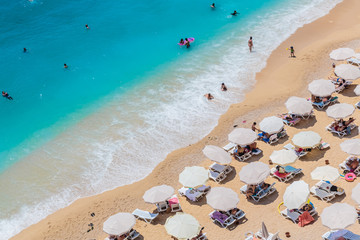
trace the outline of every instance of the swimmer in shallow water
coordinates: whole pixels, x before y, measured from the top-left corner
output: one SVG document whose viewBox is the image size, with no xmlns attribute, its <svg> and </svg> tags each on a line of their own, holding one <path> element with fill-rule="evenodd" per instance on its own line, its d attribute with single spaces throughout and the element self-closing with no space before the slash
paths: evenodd
<svg viewBox="0 0 360 240">
<path fill-rule="evenodd" d="M 250 39 L 248 41 L 248 45 L 250 52 L 252 52 L 253 44 L 252 36 L 250 36 Z"/>
<path fill-rule="evenodd" d="M 179 43 L 179 44 L 184 45 L 184 39 L 181 39 Z"/>
<path fill-rule="evenodd" d="M 210 94 L 212 93 L 208 93 L 204 95 L 207 99 L 207 100 L 211 100 L 215 98 Z"/>
<path fill-rule="evenodd" d="M 185 44 L 188 49 L 190 46 L 190 42 L 187 37 L 186 39 L 185 37 Z"/>
<path fill-rule="evenodd" d="M 238 13 L 235 9 L 233 13 L 231 13 L 231 15 L 236 16 Z"/>
<path fill-rule="evenodd" d="M 67 69 L 68 67 L 66 63 L 64 63 L 64 68 Z"/>
<path fill-rule="evenodd" d="M 86 29 L 90 29 L 87 23 L 86 26 L 85 24 Z"/>
<path fill-rule="evenodd" d="M 6 92 L 2 91 L 2 96 L 8 99 L 9 100 L 13 100 L 13 98 Z"/>
<path fill-rule="evenodd" d="M 215 3 L 212 3 L 211 8 L 214 9 L 215 9 Z"/>
<path fill-rule="evenodd" d="M 221 85 L 221 90 L 223 91 L 227 91 L 227 88 L 225 84 L 223 82 Z"/>
<path fill-rule="evenodd" d="M 26 53 L 27 51 L 27 49 L 25 48 L 23 48 L 23 52 Z"/>
</svg>

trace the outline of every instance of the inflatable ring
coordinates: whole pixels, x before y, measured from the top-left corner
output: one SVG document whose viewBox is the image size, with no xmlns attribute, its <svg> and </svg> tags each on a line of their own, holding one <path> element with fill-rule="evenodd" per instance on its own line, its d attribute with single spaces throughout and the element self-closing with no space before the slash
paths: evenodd
<svg viewBox="0 0 360 240">
<path fill-rule="evenodd" d="M 350 172 L 345 175 L 345 180 L 351 182 L 355 180 L 356 176 L 354 173 Z"/>
</svg>

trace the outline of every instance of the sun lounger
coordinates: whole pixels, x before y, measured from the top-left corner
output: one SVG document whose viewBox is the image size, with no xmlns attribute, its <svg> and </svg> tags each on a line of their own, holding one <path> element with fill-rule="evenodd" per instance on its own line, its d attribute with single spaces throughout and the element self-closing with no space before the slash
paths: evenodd
<svg viewBox="0 0 360 240">
<path fill-rule="evenodd" d="M 356 108 L 360 109 L 360 102 L 357 102 L 355 105 Z"/>
<path fill-rule="evenodd" d="M 337 131 L 332 127 L 333 123 L 330 124 L 325 128 L 332 133 L 336 134 L 340 137 L 343 137 L 347 135 L 350 135 L 351 134 L 351 130 L 355 129 L 357 126 L 358 125 L 352 124 L 351 123 L 348 127 L 350 130 L 350 134 L 348 133 L 347 129 L 345 129 L 342 131 Z"/>
<path fill-rule="evenodd" d="M 330 147 L 330 144 L 323 141 L 320 141 L 322 142 L 318 145 L 318 149 L 321 150 L 325 149 Z"/>
<path fill-rule="evenodd" d="M 346 61 L 350 64 L 354 64 L 352 65 L 360 66 L 360 60 L 356 58 L 350 58 Z"/>
<path fill-rule="evenodd" d="M 178 197 L 175 195 L 173 195 L 168 201 L 170 208 L 171 208 L 171 212 L 175 212 L 183 210 L 182 209 L 180 205 Z"/>
<path fill-rule="evenodd" d="M 226 151 L 229 152 L 234 149 L 237 145 L 234 143 L 231 142 L 229 143 L 225 146 L 222 148 Z"/>
<path fill-rule="evenodd" d="M 350 168 L 345 164 L 350 160 L 351 156 L 349 156 L 345 161 L 339 164 L 339 166 L 342 170 L 346 170 L 350 171 Z M 360 176 L 360 165 L 352 172 L 358 176 Z M 359 157 L 358 159 L 357 157 L 358 161 L 360 161 Z"/>
<path fill-rule="evenodd" d="M 162 203 L 158 203 L 156 204 L 157 208 L 157 209 L 159 213 L 167 211 L 168 207 L 169 207 L 167 203 L 165 202 L 160 202 Z"/>
<path fill-rule="evenodd" d="M 247 152 L 240 156 L 236 154 L 234 155 L 235 159 L 239 160 L 240 161 L 245 161 L 250 158 L 252 157 L 252 153 L 251 152 Z"/>
<path fill-rule="evenodd" d="M 197 190 L 195 191 L 202 193 L 206 195 L 210 190 L 211 188 L 212 187 L 203 185 L 194 189 Z"/>
<path fill-rule="evenodd" d="M 179 189 L 178 191 L 181 196 L 186 196 L 190 201 L 194 201 L 195 202 L 200 200 L 206 194 L 205 192 L 197 191 L 196 189 L 192 189 L 183 187 L 184 188 Z"/>
<path fill-rule="evenodd" d="M 214 211 L 209 214 L 209 215 L 212 220 L 214 223 L 219 225 L 224 228 L 228 228 L 230 226 L 237 221 L 236 220 L 236 219 L 231 216 L 228 216 L 217 211 Z"/>
<path fill-rule="evenodd" d="M 310 189 L 310 193 L 319 198 L 323 201 L 329 202 L 330 201 L 335 198 L 335 194 L 333 193 L 331 193 L 319 188 L 320 187 L 314 186 Z"/>
<path fill-rule="evenodd" d="M 299 212 L 295 211 L 290 211 L 290 210 L 286 208 L 286 210 L 285 208 L 282 212 L 281 210 L 281 215 L 288 219 L 289 219 L 295 223 L 297 223 L 298 219 L 301 214 Z"/>
<path fill-rule="evenodd" d="M 275 167 L 271 169 L 270 174 L 272 177 L 276 178 L 281 182 L 286 182 L 292 179 L 294 176 L 293 174 L 289 172 L 283 173 L 279 173 Z"/>
<path fill-rule="evenodd" d="M 276 189 L 274 187 L 275 183 L 272 183 L 266 190 L 262 189 L 255 194 L 250 197 L 255 201 L 258 202 L 265 197 L 269 195 L 270 195 L 276 191 Z M 244 194 L 246 195 L 247 185 L 245 185 L 239 189 Z"/>
<path fill-rule="evenodd" d="M 253 149 L 251 153 L 253 154 L 251 155 L 258 155 L 263 152 L 262 151 L 262 150 L 258 148 L 254 149 Z"/>
<path fill-rule="evenodd" d="M 232 172 L 233 168 L 231 166 L 227 165 L 221 165 L 217 163 L 213 163 L 210 167 L 211 170 L 215 172 L 221 173 L 228 174 L 231 172 Z"/>
<path fill-rule="evenodd" d="M 289 126 L 294 126 L 301 121 L 301 118 L 295 118 L 291 120 L 282 119 L 284 123 L 285 124 Z"/>
<path fill-rule="evenodd" d="M 274 134 L 269 137 L 269 142 L 267 143 L 271 144 L 276 143 L 279 139 L 277 135 L 278 134 Z"/>
<path fill-rule="evenodd" d="M 140 236 L 140 232 L 139 234 L 136 230 L 132 230 L 128 236 L 128 237 L 124 239 L 129 240 L 133 240 L 139 237 Z"/>
<path fill-rule="evenodd" d="M 277 136 L 279 139 L 284 137 L 287 136 L 287 133 L 285 129 L 282 129 L 278 134 L 277 132 Z"/>
<path fill-rule="evenodd" d="M 343 195 L 345 192 L 343 188 L 342 191 L 334 192 L 335 191 L 330 191 L 330 190 L 333 185 L 333 184 L 330 183 L 325 181 L 319 181 L 315 186 L 329 193 L 332 193 L 336 195 Z"/>
<path fill-rule="evenodd" d="M 286 172 L 290 172 L 294 175 L 300 174 L 302 171 L 302 169 L 300 168 L 295 168 L 291 166 L 285 166 L 285 168 L 284 168 Z"/>
<path fill-rule="evenodd" d="M 231 214 L 231 212 L 232 210 L 227 211 L 227 215 L 230 216 L 231 216 L 237 220 L 237 221 L 240 220 L 245 217 L 246 213 L 245 215 L 245 212 L 240 209 L 239 208 L 235 215 Z"/>
<path fill-rule="evenodd" d="M 295 150 L 295 146 L 290 143 L 286 144 L 283 148 L 285 148 L 285 149 L 294 151 L 295 153 L 299 158 L 304 156 L 309 153 L 307 151 L 303 151 L 299 152 Z"/>
<path fill-rule="evenodd" d="M 269 235 L 267 238 L 263 237 L 263 235 L 261 231 L 257 232 L 255 235 L 258 239 L 263 240 L 281 240 L 278 235 L 278 232 L 274 234 L 270 233 L 268 233 Z"/>
<path fill-rule="evenodd" d="M 347 240 L 360 240 L 360 235 L 355 234 L 348 230 L 334 230 L 336 231 L 332 231 L 326 232 L 326 233 L 322 235 L 323 240 L 328 240 L 339 239 L 337 238 L 342 237 Z"/>
<path fill-rule="evenodd" d="M 146 223 L 150 223 L 160 214 L 156 213 L 156 214 L 148 212 L 149 211 L 144 211 L 139 209 L 135 209 L 132 214 L 137 218 L 140 219 L 144 220 Z"/>
<path fill-rule="evenodd" d="M 209 170 L 209 178 L 218 183 L 222 182 L 227 176 L 225 175 L 227 174 L 211 171 L 213 170 Z"/>
<path fill-rule="evenodd" d="M 206 235 L 206 233 L 204 233 L 200 236 L 195 238 L 197 239 L 195 240 L 207 240 L 208 239 Z"/>
</svg>

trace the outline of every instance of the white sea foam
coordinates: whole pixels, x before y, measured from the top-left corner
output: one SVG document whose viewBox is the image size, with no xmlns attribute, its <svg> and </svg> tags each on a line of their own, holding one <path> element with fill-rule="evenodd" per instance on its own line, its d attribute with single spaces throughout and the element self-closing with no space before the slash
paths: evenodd
<svg viewBox="0 0 360 240">
<path fill-rule="evenodd" d="M 121 96 L 112 96 L 108 104 L 100 110 L 30 155 L 11 169 L 0 176 L 0 189 L 6 196 L 7 203 L 0 205 L 1 214 L 0 225 L 0 239 L 7 239 L 32 224 L 81 197 L 91 195 L 139 180 L 148 175 L 157 164 L 164 159 L 169 152 L 197 141 L 206 135 L 217 123 L 219 116 L 225 112 L 230 104 L 241 101 L 246 90 L 250 89 L 255 83 L 255 73 L 261 70 L 266 64 L 266 60 L 276 47 L 300 27 L 328 13 L 340 0 L 305 0 L 301 1 L 291 0 L 287 6 L 281 6 L 276 10 L 257 13 L 247 25 L 242 24 L 226 31 L 222 36 L 207 43 L 203 47 L 190 53 L 165 70 L 161 69 L 151 74 L 150 79 L 133 91 Z M 254 39 L 256 52 L 248 54 L 247 42 L 250 32 Z M 203 94 L 210 91 L 216 98 L 210 102 L 206 101 Z M 221 82 L 225 82 L 230 90 L 225 93 L 221 92 L 219 88 Z"/>
</svg>

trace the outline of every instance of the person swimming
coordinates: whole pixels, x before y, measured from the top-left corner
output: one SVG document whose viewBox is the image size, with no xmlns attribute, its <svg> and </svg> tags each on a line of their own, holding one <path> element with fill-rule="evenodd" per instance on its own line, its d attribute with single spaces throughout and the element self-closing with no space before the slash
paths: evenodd
<svg viewBox="0 0 360 240">
<path fill-rule="evenodd" d="M 23 48 L 23 52 L 26 53 L 27 51 L 27 49 L 25 48 Z"/>
<path fill-rule="evenodd" d="M 214 9 L 215 9 L 215 3 L 212 3 L 211 8 Z"/>
<path fill-rule="evenodd" d="M 235 9 L 233 13 L 231 13 L 231 15 L 236 16 L 238 13 Z"/>
<path fill-rule="evenodd" d="M 227 88 L 225 84 L 223 82 L 221 85 L 221 91 L 227 91 Z"/>
<path fill-rule="evenodd" d="M 13 100 L 13 98 L 6 92 L 2 91 L 2 96 L 8 99 L 9 100 Z"/>
<path fill-rule="evenodd" d="M 179 43 L 179 44 L 184 45 L 184 39 L 182 37 Z"/>
<path fill-rule="evenodd" d="M 86 26 L 85 24 L 86 29 L 90 29 L 87 23 Z"/>
<path fill-rule="evenodd" d="M 186 39 L 185 37 L 185 44 L 188 49 L 190 46 L 190 42 L 187 37 Z"/>
<path fill-rule="evenodd" d="M 207 100 L 211 100 L 215 98 L 210 94 L 212 93 L 208 93 L 204 95 L 207 99 Z"/>
<path fill-rule="evenodd" d="M 64 68 L 67 69 L 68 67 L 66 63 L 64 63 Z"/>
</svg>

